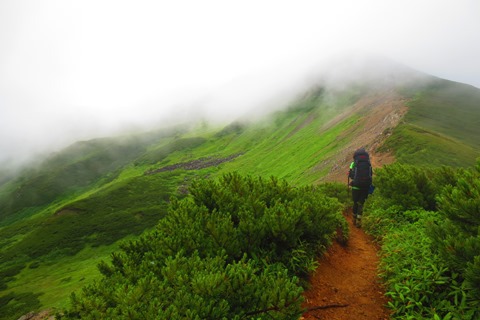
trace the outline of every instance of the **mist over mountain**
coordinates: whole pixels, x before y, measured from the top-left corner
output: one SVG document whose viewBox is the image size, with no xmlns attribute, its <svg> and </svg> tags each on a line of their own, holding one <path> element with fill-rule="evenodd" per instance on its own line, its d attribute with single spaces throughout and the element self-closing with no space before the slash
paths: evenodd
<svg viewBox="0 0 480 320">
<path fill-rule="evenodd" d="M 144 146 L 143 137 L 157 135 L 153 132 L 185 132 L 202 126 L 223 127 L 233 123 L 250 124 L 273 119 L 275 113 L 303 103 L 312 97 L 322 96 L 318 103 L 324 104 L 319 108 L 327 108 L 330 117 L 346 118 L 350 113 L 345 111 L 345 99 L 355 109 L 367 107 L 369 103 L 376 106 L 375 96 L 383 97 L 381 101 L 399 100 L 404 105 L 417 94 L 435 83 L 447 83 L 447 81 L 421 72 L 393 60 L 380 56 L 361 54 L 353 55 L 345 54 L 314 64 L 288 65 L 266 70 L 262 73 L 247 75 L 239 77 L 208 93 L 203 93 L 196 98 L 184 103 L 162 108 L 163 116 L 153 116 L 143 119 L 141 114 L 132 122 L 125 121 L 116 125 L 105 124 L 94 116 L 86 122 L 80 119 L 76 126 L 64 130 L 61 124 L 55 129 L 59 135 L 53 138 L 46 133 L 40 133 L 31 138 L 31 132 L 24 136 L 27 140 L 15 143 L 15 138 L 8 140 L 8 148 L 5 148 L 0 162 L 3 168 L 0 176 L 2 181 L 7 181 L 22 167 L 35 166 L 59 153 L 65 152 L 63 148 L 80 144 L 84 141 L 97 141 L 119 138 L 124 141 L 137 141 Z M 403 117 L 403 111 L 386 108 L 384 117 L 388 117 L 388 111 L 393 113 L 389 116 Z M 475 97 L 472 104 L 467 107 L 475 109 Z M 457 84 L 463 88 L 469 85 Z M 461 112 L 450 108 L 451 112 Z M 455 94 L 449 85 L 448 90 Z M 431 105 L 433 111 L 436 105 Z"/>
<path fill-rule="evenodd" d="M 341 91 L 353 85 L 359 85 L 382 89 L 410 85 L 419 85 L 431 77 L 394 61 L 383 57 L 367 55 L 344 55 L 314 63 L 310 62 L 280 65 L 273 68 L 265 69 L 261 72 L 240 76 L 210 91 L 200 92 L 179 92 L 173 100 L 149 102 L 151 107 L 139 106 L 137 113 L 122 115 L 121 109 L 112 109 L 106 118 L 103 114 L 87 113 L 74 113 L 70 115 L 53 109 L 44 113 L 41 118 L 35 116 L 36 110 L 29 114 L 16 115 L 24 118 L 17 123 L 7 123 L 2 129 L 0 164 L 5 168 L 12 169 L 30 161 L 45 158 L 50 153 L 58 150 L 78 140 L 86 140 L 104 136 L 132 134 L 187 123 L 193 124 L 203 121 L 214 124 L 224 124 L 241 119 L 245 121 L 254 120 L 266 116 L 274 111 L 282 110 L 305 91 L 319 86 L 331 92 Z"/>
<path fill-rule="evenodd" d="M 262 116 L 285 105 L 299 93 L 316 83 L 321 74 L 328 74 L 330 84 L 341 88 L 345 81 L 357 77 L 374 80 L 382 66 L 361 67 L 370 54 L 386 57 L 440 78 L 480 86 L 480 48 L 477 32 L 480 28 L 479 3 L 467 0 L 437 2 L 433 0 L 386 2 L 375 0 L 356 1 L 352 0 L 323 2 L 307 0 L 295 1 L 245 1 L 235 4 L 212 0 L 200 3 L 190 0 L 165 3 L 147 0 L 139 5 L 125 1 L 39 2 L 28 0 L 21 2 L 7 0 L 0 3 L 0 82 L 0 163 L 16 166 L 67 146 L 76 141 L 132 132 L 138 132 L 201 118 L 222 123 L 242 117 Z M 393 81 L 384 78 L 381 82 Z"/>
</svg>

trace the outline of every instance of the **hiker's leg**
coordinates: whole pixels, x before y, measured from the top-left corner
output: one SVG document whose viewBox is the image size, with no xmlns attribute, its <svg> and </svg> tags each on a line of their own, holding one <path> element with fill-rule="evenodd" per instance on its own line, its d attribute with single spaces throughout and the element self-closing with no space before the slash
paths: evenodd
<svg viewBox="0 0 480 320">
<path fill-rule="evenodd" d="M 353 215 L 352 217 L 354 225 L 358 224 L 357 223 L 357 217 L 359 208 L 359 204 L 358 202 L 354 202 L 353 209 Z"/>
<path fill-rule="evenodd" d="M 360 203 L 359 201 L 358 206 L 357 213 L 355 219 L 355 224 L 356 226 L 360 226 L 361 224 L 362 215 L 363 211 L 363 203 Z"/>
<path fill-rule="evenodd" d="M 368 196 L 368 189 L 363 190 L 362 188 L 362 190 L 358 190 L 358 204 L 356 214 L 356 219 L 355 224 L 358 226 L 360 226 L 363 213 L 363 207 L 366 200 Z"/>
<path fill-rule="evenodd" d="M 359 208 L 360 192 L 360 190 L 356 189 L 352 189 L 353 208 L 353 220 L 355 224 L 356 222 L 356 220 Z"/>
</svg>

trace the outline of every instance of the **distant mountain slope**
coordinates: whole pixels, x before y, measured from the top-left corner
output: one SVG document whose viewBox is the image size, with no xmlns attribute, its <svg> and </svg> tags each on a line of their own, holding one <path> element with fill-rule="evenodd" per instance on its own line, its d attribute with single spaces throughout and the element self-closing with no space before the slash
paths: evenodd
<svg viewBox="0 0 480 320">
<path fill-rule="evenodd" d="M 243 172 L 254 172 L 264 175 L 272 174 L 302 184 L 306 182 L 315 183 L 326 180 L 333 180 L 342 181 L 345 176 L 345 171 L 349 164 L 351 156 L 356 148 L 363 146 L 372 151 L 376 159 L 375 165 L 381 165 L 394 160 L 388 153 L 379 153 L 375 150 L 383 141 L 398 123 L 406 111 L 405 99 L 390 90 L 385 92 L 368 91 L 357 97 L 357 92 L 344 92 L 341 100 L 336 101 L 331 98 L 325 99 L 325 95 L 312 92 L 300 100 L 287 112 L 280 112 L 275 117 L 275 131 L 268 134 L 260 143 L 254 144 L 245 149 L 243 155 L 234 162 L 226 164 L 223 171 L 236 170 Z M 239 140 L 253 128 L 249 128 L 235 139 Z M 268 129 L 259 125 L 258 131 Z M 251 135 L 259 137 L 259 132 Z"/>
<path fill-rule="evenodd" d="M 405 120 L 413 124 L 439 133 L 445 136 L 450 137 L 476 148 L 480 148 L 480 89 L 467 85 L 455 82 L 444 80 L 436 80 L 424 89 L 418 92 L 410 103 L 410 110 Z"/>
<path fill-rule="evenodd" d="M 480 90 L 471 86 L 441 79 L 434 79 L 426 85 L 410 91 L 411 97 L 407 103 L 409 110 L 401 125 L 397 127 L 381 149 L 392 151 L 400 162 L 418 165 L 434 165 L 469 166 L 474 164 L 476 158 L 480 156 L 480 105 Z"/>
<path fill-rule="evenodd" d="M 174 129 L 164 129 L 147 134 L 125 137 L 100 138 L 88 141 L 77 142 L 61 151 L 54 154 L 37 164 L 33 168 L 23 171 L 17 179 L 0 187 L 0 226 L 5 219 L 15 220 L 19 214 L 24 217 L 29 215 L 32 211 L 64 197 L 84 191 L 97 183 L 106 183 L 114 178 L 122 168 L 148 153 L 148 146 L 155 143 L 167 143 L 184 129 L 178 128 Z"/>
</svg>

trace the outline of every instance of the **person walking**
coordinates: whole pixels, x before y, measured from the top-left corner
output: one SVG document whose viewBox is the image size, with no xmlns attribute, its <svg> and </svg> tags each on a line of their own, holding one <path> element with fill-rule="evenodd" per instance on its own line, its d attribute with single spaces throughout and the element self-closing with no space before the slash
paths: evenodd
<svg viewBox="0 0 480 320">
<path fill-rule="evenodd" d="M 353 216 L 354 226 L 361 227 L 361 222 L 364 204 L 368 196 L 372 183 L 372 168 L 368 152 L 363 148 L 359 148 L 354 153 L 353 158 L 348 175 L 348 183 L 352 188 L 353 212 Z"/>
</svg>

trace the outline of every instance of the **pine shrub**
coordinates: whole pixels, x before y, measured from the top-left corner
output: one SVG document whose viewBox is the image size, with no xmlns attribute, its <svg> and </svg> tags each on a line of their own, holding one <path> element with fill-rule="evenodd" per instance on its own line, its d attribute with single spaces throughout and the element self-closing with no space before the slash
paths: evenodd
<svg viewBox="0 0 480 320">
<path fill-rule="evenodd" d="M 314 187 L 293 187 L 286 182 L 275 178 L 266 179 L 230 173 L 217 180 L 199 180 L 192 183 L 189 197 L 180 200 L 171 198 L 168 213 L 158 224 L 154 230 L 145 234 L 138 239 L 123 244 L 120 252 L 113 253 L 110 263 L 103 262 L 99 264 L 99 269 L 103 275 L 102 279 L 92 285 L 85 287 L 80 295 L 72 295 L 71 308 L 65 311 L 64 318 L 69 319 L 241 319 L 246 318 L 265 319 L 297 319 L 302 311 L 302 278 L 315 268 L 316 256 L 324 251 L 331 242 L 337 229 L 346 227 L 346 222 L 341 213 L 342 206 L 338 200 L 327 196 Z"/>
<path fill-rule="evenodd" d="M 427 210 L 431 210 L 435 209 L 435 193 L 436 189 L 430 178 L 435 175 L 430 169 L 395 163 L 385 167 L 381 170 L 376 170 L 375 185 L 378 187 L 376 192 L 382 197 L 389 200 L 391 205 L 398 205 L 407 210 L 419 208 L 423 208 Z"/>
</svg>

